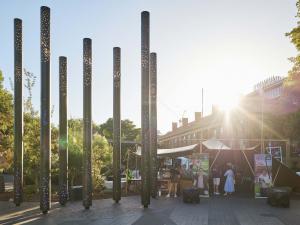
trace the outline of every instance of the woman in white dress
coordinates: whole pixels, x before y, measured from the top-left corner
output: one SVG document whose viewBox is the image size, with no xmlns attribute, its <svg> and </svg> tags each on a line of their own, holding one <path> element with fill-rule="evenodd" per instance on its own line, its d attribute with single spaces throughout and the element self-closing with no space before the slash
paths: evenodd
<svg viewBox="0 0 300 225">
<path fill-rule="evenodd" d="M 226 182 L 225 180 L 224 191 L 225 191 L 224 196 L 227 196 L 225 195 L 230 194 L 234 192 L 235 191 L 234 184 L 234 173 L 232 169 L 230 168 L 225 172 L 224 176 L 226 176 Z"/>
</svg>

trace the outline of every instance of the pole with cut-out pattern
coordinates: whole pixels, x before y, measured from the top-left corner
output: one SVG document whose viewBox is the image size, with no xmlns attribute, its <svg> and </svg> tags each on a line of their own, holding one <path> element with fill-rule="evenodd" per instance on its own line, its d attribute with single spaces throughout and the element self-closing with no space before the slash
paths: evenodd
<svg viewBox="0 0 300 225">
<path fill-rule="evenodd" d="M 51 134 L 50 123 L 51 125 L 50 116 L 50 63 L 50 8 L 43 6 L 41 8 L 41 31 L 40 37 L 41 59 L 41 101 L 40 110 L 41 113 L 40 118 L 40 125 L 41 129 L 40 134 L 40 156 L 41 160 L 40 165 L 40 208 L 43 213 L 47 213 L 50 208 L 51 202 L 51 177 L 50 173 L 51 165 L 51 153 L 50 155 Z"/>
<path fill-rule="evenodd" d="M 23 199 L 23 105 L 22 94 L 23 90 L 22 83 L 22 20 L 16 18 L 14 21 L 14 202 L 17 207 L 22 203 Z"/>
<path fill-rule="evenodd" d="M 149 32 L 150 24 L 150 18 L 149 12 L 143 11 L 141 14 L 141 121 L 141 135 L 142 141 L 141 139 L 142 144 L 141 161 L 142 168 L 141 169 L 142 181 L 141 200 L 143 207 L 147 208 L 150 203 L 150 194 L 151 184 L 150 177 L 151 179 L 150 172 L 151 174 L 150 165 L 150 132 L 149 127 L 150 121 L 150 103 L 149 105 L 150 100 L 149 73 L 150 39 L 150 30 Z"/>
<path fill-rule="evenodd" d="M 114 47 L 113 50 L 113 198 L 116 203 L 120 202 L 121 196 L 121 173 L 120 169 L 121 157 L 121 115 L 120 100 L 121 78 L 121 49 L 118 47 Z"/>
<path fill-rule="evenodd" d="M 88 38 L 84 38 L 83 41 L 83 205 L 87 210 L 92 204 L 92 167 L 91 165 L 92 147 L 92 101 L 91 103 L 92 95 L 92 40 Z"/>
<path fill-rule="evenodd" d="M 68 131 L 67 108 L 67 58 L 61 55 L 59 58 L 59 201 L 61 205 L 65 205 L 68 199 Z"/>
</svg>

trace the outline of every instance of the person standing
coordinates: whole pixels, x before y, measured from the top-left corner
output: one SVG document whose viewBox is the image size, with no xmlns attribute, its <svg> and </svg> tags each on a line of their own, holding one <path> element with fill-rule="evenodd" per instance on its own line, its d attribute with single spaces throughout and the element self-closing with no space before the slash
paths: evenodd
<svg viewBox="0 0 300 225">
<path fill-rule="evenodd" d="M 214 194 L 216 195 L 220 195 L 219 190 L 220 181 L 221 175 L 218 167 L 213 167 L 212 172 L 213 184 L 214 190 Z"/>
<path fill-rule="evenodd" d="M 173 187 L 174 189 L 174 197 L 177 198 L 177 189 L 180 178 L 180 166 L 178 166 L 176 167 L 171 169 L 170 174 L 170 179 L 171 179 L 169 187 L 168 193 L 166 197 L 169 198 L 171 194 Z"/>
<path fill-rule="evenodd" d="M 229 167 L 225 173 L 224 175 L 226 178 L 226 179 L 224 187 L 224 192 L 225 190 L 224 196 L 228 195 L 226 194 L 231 194 L 235 191 L 234 184 L 234 173 L 231 167 Z"/>
<path fill-rule="evenodd" d="M 201 195 L 209 195 L 209 191 L 208 193 L 209 188 L 208 181 L 208 177 L 207 175 L 201 167 L 199 171 L 198 171 L 197 175 L 194 180 L 194 186 L 198 188 L 200 192 Z"/>
</svg>

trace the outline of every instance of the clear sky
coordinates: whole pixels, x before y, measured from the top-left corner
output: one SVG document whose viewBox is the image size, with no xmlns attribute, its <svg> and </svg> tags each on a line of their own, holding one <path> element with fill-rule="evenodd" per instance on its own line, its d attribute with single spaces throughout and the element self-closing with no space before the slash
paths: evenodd
<svg viewBox="0 0 300 225">
<path fill-rule="evenodd" d="M 122 119 L 129 118 L 140 127 L 140 39 L 140 13 L 144 10 L 150 11 L 151 37 L 151 51 L 158 53 L 158 128 L 162 133 L 171 130 L 171 121 L 178 121 L 182 115 L 188 116 L 190 121 L 194 119 L 194 111 L 201 111 L 201 88 L 204 87 L 204 111 L 206 115 L 210 113 L 212 103 L 227 101 L 231 97 L 251 91 L 254 84 L 272 75 L 285 76 L 291 67 L 288 58 L 296 55 L 296 50 L 284 34 L 296 26 L 296 0 L 160 0 L 143 1 L 139 0 L 50 0 L 0 0 L 0 68 L 4 74 L 6 87 L 10 88 L 8 77 L 13 77 L 13 19 L 17 17 L 23 20 L 24 68 L 34 73 L 38 78 L 33 98 L 35 108 L 39 110 L 40 94 L 40 52 L 39 48 L 40 26 L 40 6 L 45 5 L 51 7 L 51 61 L 52 103 L 54 107 L 53 122 L 58 123 L 58 56 L 68 56 L 68 71 L 69 117 L 76 118 L 82 117 L 82 38 L 87 37 L 93 38 L 93 120 L 101 124 L 112 116 L 112 59 L 113 47 L 118 46 L 122 48 Z"/>
</svg>

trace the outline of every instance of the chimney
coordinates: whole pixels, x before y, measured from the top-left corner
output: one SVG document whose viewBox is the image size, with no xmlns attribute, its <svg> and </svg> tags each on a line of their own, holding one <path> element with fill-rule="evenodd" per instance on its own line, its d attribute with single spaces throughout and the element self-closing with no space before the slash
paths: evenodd
<svg viewBox="0 0 300 225">
<path fill-rule="evenodd" d="M 200 121 L 202 117 L 202 113 L 200 112 L 195 112 L 195 121 L 198 122 Z"/>
<path fill-rule="evenodd" d="M 188 124 L 188 118 L 182 118 L 182 126 L 187 126 Z"/>
<path fill-rule="evenodd" d="M 177 128 L 177 122 L 172 122 L 172 131 L 175 131 Z"/>
</svg>

